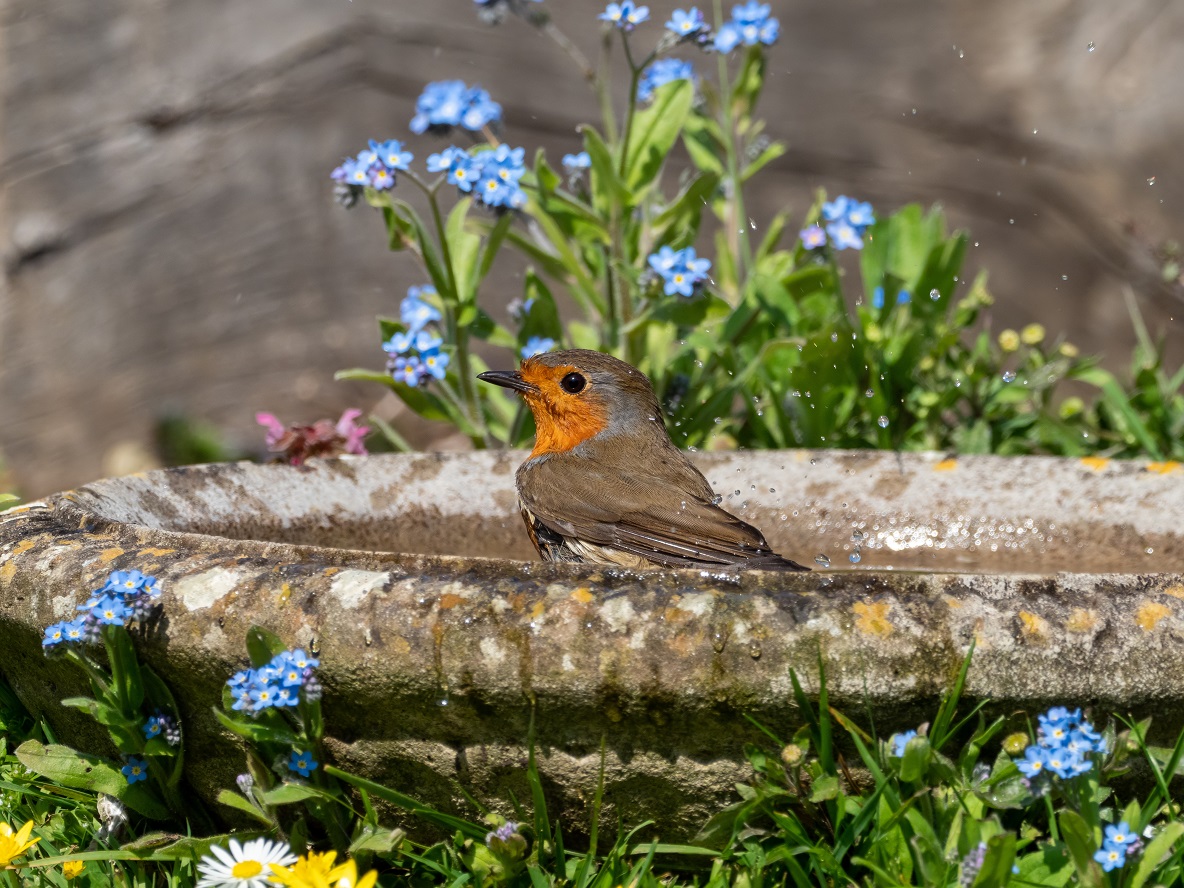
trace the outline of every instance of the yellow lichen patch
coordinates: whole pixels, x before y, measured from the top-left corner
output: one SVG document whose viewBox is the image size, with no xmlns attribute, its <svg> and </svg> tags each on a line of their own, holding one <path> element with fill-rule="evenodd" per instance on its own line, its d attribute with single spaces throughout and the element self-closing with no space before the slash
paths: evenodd
<svg viewBox="0 0 1184 888">
<path fill-rule="evenodd" d="M 943 596 L 945 602 L 950 609 L 958 609 L 963 606 L 963 602 L 959 599 L 952 596 Z"/>
<path fill-rule="evenodd" d="M 573 599 L 583 604 L 588 604 L 595 598 L 587 587 L 580 587 L 573 591 L 570 596 Z"/>
<path fill-rule="evenodd" d="M 948 458 L 940 461 L 933 466 L 933 470 L 939 472 L 947 472 L 955 470 L 957 466 L 957 460 L 952 458 Z"/>
<path fill-rule="evenodd" d="M 525 609 L 527 599 L 525 593 L 519 592 L 511 592 L 506 597 L 506 601 L 509 607 L 515 612 L 520 613 Z"/>
<path fill-rule="evenodd" d="M 1163 462 L 1148 462 L 1145 466 L 1146 471 L 1158 474 L 1168 474 L 1180 470 L 1184 465 L 1177 461 L 1165 461 Z"/>
<path fill-rule="evenodd" d="M 1105 458 L 1090 456 L 1079 459 L 1082 465 L 1094 471 L 1102 471 L 1109 464 L 1110 460 Z"/>
<path fill-rule="evenodd" d="M 537 619 L 543 615 L 545 611 L 545 604 L 541 599 L 533 607 L 530 615 L 532 620 Z"/>
<path fill-rule="evenodd" d="M 141 556 L 160 557 L 174 553 L 177 550 L 169 548 L 157 548 L 152 547 L 142 549 L 138 552 Z"/>
<path fill-rule="evenodd" d="M 99 560 L 103 563 L 108 563 L 124 554 L 125 550 L 119 547 L 113 547 L 103 551 L 99 556 Z"/>
<path fill-rule="evenodd" d="M 410 643 L 402 637 L 395 637 L 388 645 L 389 650 L 398 655 L 406 655 L 410 653 L 411 649 Z"/>
<path fill-rule="evenodd" d="M 14 560 L 10 559 L 0 566 L 0 581 L 9 582 L 14 578 L 16 570 L 16 564 Z"/>
<path fill-rule="evenodd" d="M 323 574 L 326 576 L 331 576 L 337 573 L 340 569 L 336 567 L 328 567 L 323 570 Z"/>
<path fill-rule="evenodd" d="M 14 548 L 13 553 L 14 556 L 19 555 L 33 548 L 37 544 L 32 540 L 26 539 L 17 544 Z"/>
<path fill-rule="evenodd" d="M 1095 628 L 1098 622 L 1097 616 L 1095 612 L 1089 609 L 1079 609 L 1074 610 L 1066 622 L 1065 627 L 1067 631 L 1077 633 L 1083 633 L 1088 632 Z"/>
<path fill-rule="evenodd" d="M 1164 594 L 1180 599 L 1184 599 L 1184 585 L 1176 584 L 1163 590 Z"/>
<path fill-rule="evenodd" d="M 894 627 L 886 617 L 892 605 L 888 602 L 875 602 L 871 603 L 857 602 L 853 605 L 853 610 L 857 617 L 856 628 L 866 634 L 871 634 L 886 637 L 894 631 Z"/>
<path fill-rule="evenodd" d="M 290 599 L 292 590 L 289 583 L 283 583 L 281 587 L 280 600 L 281 603 L 286 603 Z"/>
<path fill-rule="evenodd" d="M 665 607 L 662 612 L 662 617 L 664 621 L 676 625 L 683 622 L 689 621 L 693 616 L 689 611 L 676 607 Z"/>
<path fill-rule="evenodd" d="M 1022 627 L 1023 634 L 1028 637 L 1042 640 L 1047 637 L 1049 628 L 1046 620 L 1038 615 L 1030 612 L 1021 610 L 1018 614 Z"/>
<path fill-rule="evenodd" d="M 1152 631 L 1159 622 L 1171 613 L 1171 608 L 1157 602 L 1147 601 L 1140 606 L 1136 615 L 1136 622 L 1143 630 L 1148 632 Z"/>
<path fill-rule="evenodd" d="M 447 610 L 462 604 L 465 600 L 462 596 L 452 593 L 446 593 L 440 596 L 439 603 L 440 610 Z"/>
</svg>

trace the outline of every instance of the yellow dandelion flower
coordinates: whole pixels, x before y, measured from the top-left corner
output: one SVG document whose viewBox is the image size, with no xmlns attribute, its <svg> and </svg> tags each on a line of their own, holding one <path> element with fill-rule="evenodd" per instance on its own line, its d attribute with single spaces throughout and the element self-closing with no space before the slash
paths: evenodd
<svg viewBox="0 0 1184 888">
<path fill-rule="evenodd" d="M 40 840 L 39 838 L 28 840 L 34 824 L 31 819 L 21 827 L 19 831 L 14 831 L 10 825 L 4 822 L 0 822 L 0 866 L 7 865 L 15 858 L 21 855 Z"/>
<path fill-rule="evenodd" d="M 332 876 L 336 852 L 332 851 L 321 853 L 310 851 L 290 866 L 271 864 L 271 882 L 293 888 L 336 888 Z"/>
<path fill-rule="evenodd" d="M 71 880 L 78 876 L 84 870 L 84 861 L 76 860 L 67 861 L 62 864 L 62 873 L 66 880 Z"/>
</svg>

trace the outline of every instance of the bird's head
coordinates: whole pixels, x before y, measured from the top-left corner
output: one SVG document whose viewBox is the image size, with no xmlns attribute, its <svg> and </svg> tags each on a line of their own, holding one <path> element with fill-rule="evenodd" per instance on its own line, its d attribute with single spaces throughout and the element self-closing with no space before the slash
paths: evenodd
<svg viewBox="0 0 1184 888">
<path fill-rule="evenodd" d="M 597 436 L 653 435 L 655 427 L 665 437 L 659 406 L 648 378 L 630 364 L 600 352 L 577 349 L 540 354 L 524 360 L 518 371 L 491 371 L 479 374 L 479 379 L 520 392 L 534 415 L 536 427 L 536 441 L 532 456 L 567 451 Z"/>
</svg>

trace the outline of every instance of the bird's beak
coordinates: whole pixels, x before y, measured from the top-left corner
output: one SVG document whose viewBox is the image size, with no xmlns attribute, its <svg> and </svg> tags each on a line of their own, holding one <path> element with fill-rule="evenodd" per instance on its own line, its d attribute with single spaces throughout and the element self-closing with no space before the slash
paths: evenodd
<svg viewBox="0 0 1184 888">
<path fill-rule="evenodd" d="M 513 370 L 502 370 L 498 371 L 489 371 L 478 374 L 477 379 L 524 393 L 536 394 L 540 391 L 536 386 L 524 380 L 519 371 Z"/>
</svg>

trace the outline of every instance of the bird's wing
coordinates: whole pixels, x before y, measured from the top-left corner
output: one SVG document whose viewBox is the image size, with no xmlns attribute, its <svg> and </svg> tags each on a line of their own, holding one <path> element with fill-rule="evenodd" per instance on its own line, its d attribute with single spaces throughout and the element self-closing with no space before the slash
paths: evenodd
<svg viewBox="0 0 1184 888">
<path fill-rule="evenodd" d="M 691 493 L 629 470 L 610 470 L 584 459 L 575 471 L 569 466 L 541 464 L 533 470 L 542 474 L 520 490 L 523 505 L 541 524 L 564 536 L 634 554 L 668 567 L 709 566 L 739 566 L 775 569 L 806 569 L 774 553 L 760 531 L 704 498 L 704 488 L 710 497 L 710 488 L 694 468 L 687 465 L 701 483 L 686 479 L 696 489 Z"/>
</svg>

